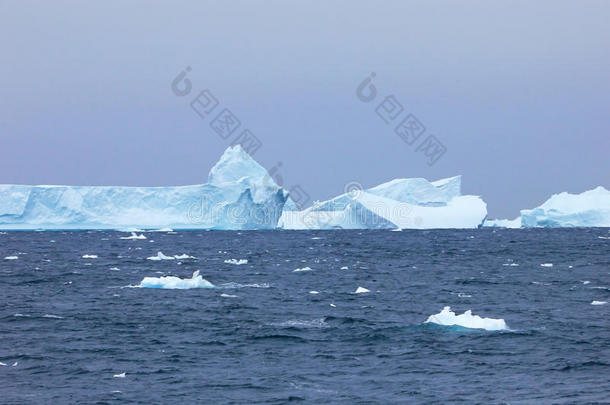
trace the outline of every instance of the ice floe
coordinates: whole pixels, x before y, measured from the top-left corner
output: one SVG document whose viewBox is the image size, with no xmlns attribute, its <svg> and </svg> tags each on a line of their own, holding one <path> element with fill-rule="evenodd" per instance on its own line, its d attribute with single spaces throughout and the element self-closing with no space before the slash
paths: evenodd
<svg viewBox="0 0 610 405">
<path fill-rule="evenodd" d="M 433 323 L 445 326 L 460 326 L 465 328 L 484 329 L 490 331 L 505 330 L 509 329 L 503 319 L 483 318 L 477 315 L 473 315 L 470 309 L 460 315 L 456 315 L 449 306 L 445 306 L 439 314 L 430 315 L 424 323 Z"/>
<path fill-rule="evenodd" d="M 163 252 L 159 251 L 156 256 L 152 256 L 147 258 L 147 260 L 155 261 L 166 260 L 173 260 L 180 259 L 178 260 L 191 259 L 195 259 L 195 257 L 185 254 L 170 256 L 166 256 Z"/>
<path fill-rule="evenodd" d="M 175 289 L 211 288 L 216 287 L 211 283 L 201 277 L 199 270 L 198 270 L 193 273 L 191 278 L 187 279 L 183 279 L 174 276 L 152 277 L 145 277 L 140 283 L 138 287 L 143 288 Z"/>
<path fill-rule="evenodd" d="M 225 262 L 223 263 L 238 265 L 247 264 L 249 260 L 245 259 L 228 259 L 223 261 Z"/>
<path fill-rule="evenodd" d="M 18 258 L 18 256 L 8 256 L 4 257 L 4 260 L 17 260 Z"/>
<path fill-rule="evenodd" d="M 607 301 L 599 301 L 595 300 L 591 302 L 591 305 L 603 305 L 607 304 Z"/>
<path fill-rule="evenodd" d="M 137 233 L 133 232 L 131 232 L 131 235 L 127 237 L 120 237 L 120 239 L 125 240 L 144 240 L 148 238 L 143 234 L 138 235 Z"/>
</svg>

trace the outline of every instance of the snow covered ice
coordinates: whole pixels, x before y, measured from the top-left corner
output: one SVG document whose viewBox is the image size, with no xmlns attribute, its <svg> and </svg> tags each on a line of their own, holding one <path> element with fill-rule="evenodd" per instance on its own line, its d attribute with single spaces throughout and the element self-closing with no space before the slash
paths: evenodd
<svg viewBox="0 0 610 405">
<path fill-rule="evenodd" d="M 111 186 L 0 185 L 0 229 L 128 229 L 135 232 L 134 228 L 209 229 L 266 229 L 275 228 L 286 199 L 286 192 L 273 181 L 267 171 L 246 153 L 240 145 L 228 147 L 217 164 L 210 171 L 207 184 L 169 187 L 133 187 Z"/>
<path fill-rule="evenodd" d="M 420 229 L 443 228 L 475 228 L 481 225 L 487 214 L 486 204 L 479 196 L 461 195 L 461 175 L 432 182 L 419 178 L 396 179 L 369 189 L 351 193 L 345 193 L 327 201 L 315 204 L 311 207 L 302 211 L 297 211 L 294 203 L 289 199 L 280 218 L 279 227 L 286 229 Z"/>
<path fill-rule="evenodd" d="M 193 273 L 191 278 L 183 279 L 173 276 L 165 276 L 157 278 L 155 277 L 145 277 L 140 283 L 138 287 L 143 288 L 173 289 L 182 289 L 205 288 L 213 288 L 216 286 L 201 277 L 199 270 L 198 270 Z"/>
<path fill-rule="evenodd" d="M 445 306 L 440 313 L 429 316 L 427 320 L 423 323 L 433 323 L 445 326 L 460 326 L 465 328 L 484 329 L 490 331 L 504 330 L 509 329 L 503 319 L 483 318 L 477 315 L 473 315 L 470 309 L 460 315 L 456 315 L 449 306 Z"/>
</svg>

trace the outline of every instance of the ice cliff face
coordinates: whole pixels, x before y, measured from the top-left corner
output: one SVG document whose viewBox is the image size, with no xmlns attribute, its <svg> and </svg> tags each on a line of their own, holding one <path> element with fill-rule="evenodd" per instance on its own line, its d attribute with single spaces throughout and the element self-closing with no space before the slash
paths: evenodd
<svg viewBox="0 0 610 405">
<path fill-rule="evenodd" d="M 461 196 L 461 176 L 456 177 L 430 182 L 422 178 L 404 179 L 396 179 L 369 189 L 346 193 L 327 201 L 315 204 L 306 210 L 300 211 L 285 209 L 280 219 L 279 226 L 286 229 L 390 229 L 394 228 L 409 229 L 454 228 L 475 228 L 481 225 L 487 214 L 486 205 L 479 196 Z"/>
<path fill-rule="evenodd" d="M 232 229 L 266 229 L 275 228 L 286 200 L 285 191 L 275 184 L 265 169 L 250 157 L 238 144 L 227 149 L 219 161 L 211 170 L 208 184 L 171 187 L 39 186 L 13 185 L 0 185 L 0 228 L 10 229 L 63 228 L 92 229 L 133 227 L 144 228 L 168 227 L 175 228 Z"/>
</svg>

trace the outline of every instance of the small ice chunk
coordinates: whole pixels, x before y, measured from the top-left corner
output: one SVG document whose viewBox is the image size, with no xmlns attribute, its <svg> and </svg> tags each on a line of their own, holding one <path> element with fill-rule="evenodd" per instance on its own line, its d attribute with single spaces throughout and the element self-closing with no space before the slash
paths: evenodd
<svg viewBox="0 0 610 405">
<path fill-rule="evenodd" d="M 221 297 L 228 298 L 235 298 L 239 297 L 237 295 L 233 295 L 224 293 L 220 295 Z"/>
<path fill-rule="evenodd" d="M 591 305 L 603 305 L 607 304 L 607 301 L 599 301 L 595 300 L 591 302 Z"/>
<path fill-rule="evenodd" d="M 188 259 L 195 259 L 195 257 L 194 256 L 190 256 L 186 254 L 181 254 L 183 255 L 174 255 L 174 258 L 177 259 L 181 260 Z"/>
<path fill-rule="evenodd" d="M 17 260 L 18 258 L 18 256 L 8 256 L 4 257 L 4 260 Z"/>
<path fill-rule="evenodd" d="M 354 294 L 368 293 L 371 291 L 367 289 L 359 286 L 355 291 Z"/>
<path fill-rule="evenodd" d="M 449 306 L 445 306 L 439 314 L 430 315 L 424 323 L 433 323 L 445 326 L 459 326 L 467 328 L 482 329 L 491 331 L 504 330 L 509 329 L 503 319 L 483 318 L 477 315 L 472 315 L 471 310 L 468 310 L 461 315 L 457 315 L 451 310 Z"/>
<path fill-rule="evenodd" d="M 98 257 L 99 256 L 95 255 L 86 254 L 82 256 L 82 258 L 87 259 L 97 259 Z"/>
<path fill-rule="evenodd" d="M 147 258 L 147 260 L 157 261 L 164 260 L 175 260 L 175 257 L 171 256 L 167 256 L 162 253 L 163 252 L 159 251 L 156 256 L 152 256 Z"/>
<path fill-rule="evenodd" d="M 126 377 L 126 373 L 124 372 L 122 373 L 113 375 L 113 378 L 124 378 Z"/>
<path fill-rule="evenodd" d="M 348 270 L 349 269 L 348 266 L 343 266 L 342 265 L 341 270 Z"/>
<path fill-rule="evenodd" d="M 543 263 L 539 265 L 542 267 L 553 267 L 553 263 Z"/>
<path fill-rule="evenodd" d="M 238 265 L 247 264 L 249 260 L 245 259 L 228 259 L 223 261 L 225 262 L 223 263 Z"/>
<path fill-rule="evenodd" d="M 310 291 L 309 292 L 309 293 L 314 295 L 319 294 L 319 292 L 314 290 Z"/>
<path fill-rule="evenodd" d="M 298 268 L 292 271 L 295 272 L 301 272 L 312 271 L 312 269 L 311 268 L 307 266 L 308 267 Z"/>
<path fill-rule="evenodd" d="M 141 282 L 138 287 L 143 288 L 173 289 L 182 289 L 205 288 L 213 288 L 216 286 L 201 277 L 199 270 L 196 270 L 190 279 L 183 279 L 174 276 L 152 277 L 145 277 Z"/>
<path fill-rule="evenodd" d="M 328 304 L 332 307 L 336 307 L 337 306 L 333 303 Z"/>
</svg>

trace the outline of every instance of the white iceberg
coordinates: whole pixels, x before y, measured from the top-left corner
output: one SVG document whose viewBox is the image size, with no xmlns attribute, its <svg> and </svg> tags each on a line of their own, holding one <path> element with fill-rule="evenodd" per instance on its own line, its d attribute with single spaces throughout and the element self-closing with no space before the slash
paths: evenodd
<svg viewBox="0 0 610 405">
<path fill-rule="evenodd" d="M 272 180 L 267 171 L 246 153 L 240 145 L 228 147 L 219 161 L 211 170 L 206 184 L 169 187 L 78 186 L 26 185 L 0 185 L 0 229 L 128 229 L 133 232 L 140 228 L 203 229 L 275 229 L 286 198 L 286 192 Z"/>
<path fill-rule="evenodd" d="M 471 309 L 458 316 L 453 312 L 451 310 L 449 306 L 445 306 L 439 314 L 430 315 L 424 323 L 433 323 L 445 326 L 460 326 L 465 328 L 484 329 L 490 331 L 506 330 L 508 327 L 503 319 L 483 318 L 477 315 L 472 315 Z"/>
<path fill-rule="evenodd" d="M 586 191 L 580 194 L 572 194 L 565 192 L 551 196 L 548 200 L 538 207 L 530 210 L 521 210 L 521 221 L 523 227 L 610 227 L 610 191 L 600 186 L 592 190 Z"/>
<path fill-rule="evenodd" d="M 182 289 L 205 288 L 213 288 L 216 286 L 201 277 L 199 270 L 196 270 L 190 279 L 183 279 L 173 276 L 165 276 L 157 278 L 155 277 L 145 277 L 140 283 L 138 287 L 143 288 L 173 289 Z"/>
<path fill-rule="evenodd" d="M 369 189 L 346 193 L 327 201 L 318 203 L 302 211 L 297 211 L 295 205 L 289 198 L 278 224 L 280 228 L 289 229 L 420 229 L 443 228 L 476 228 L 481 225 L 487 214 L 486 203 L 478 196 L 461 196 L 461 175 L 434 182 L 430 182 L 422 178 L 396 179 Z"/>
</svg>

